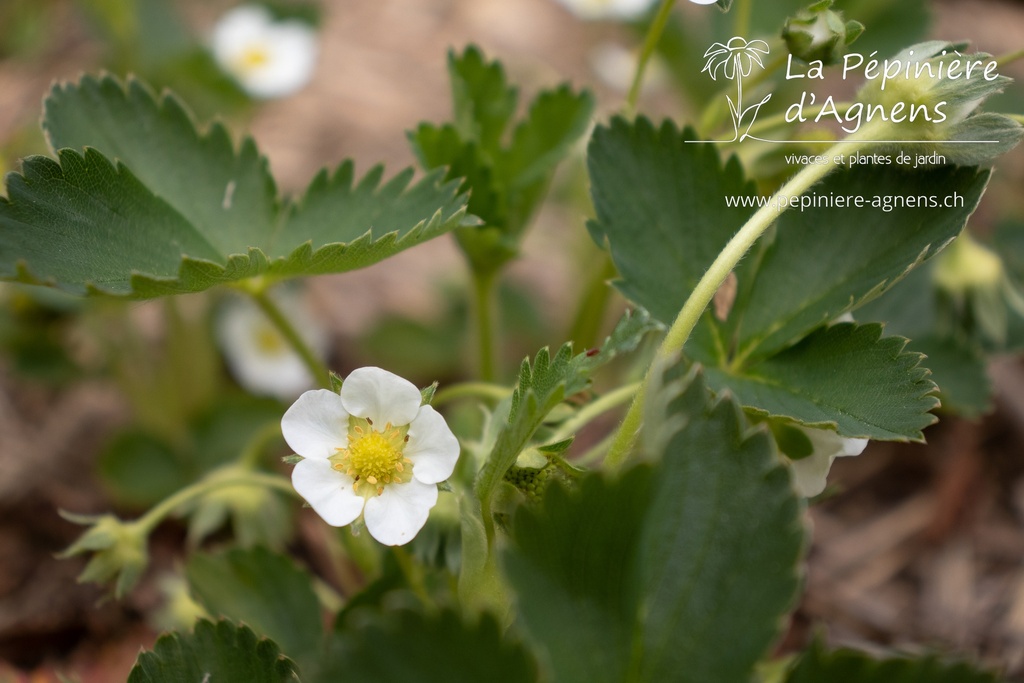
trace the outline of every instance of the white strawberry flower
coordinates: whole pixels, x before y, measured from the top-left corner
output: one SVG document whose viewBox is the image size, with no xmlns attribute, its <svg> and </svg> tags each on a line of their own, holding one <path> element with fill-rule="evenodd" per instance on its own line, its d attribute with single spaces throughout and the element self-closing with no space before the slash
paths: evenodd
<svg viewBox="0 0 1024 683">
<path fill-rule="evenodd" d="M 244 5 L 228 11 L 217 23 L 212 33 L 212 49 L 216 62 L 238 82 L 245 91 L 256 98 L 277 98 L 290 95 L 308 83 L 314 70 L 318 48 L 316 33 L 310 25 L 298 20 L 277 21 L 265 8 L 254 5 Z"/>
<path fill-rule="evenodd" d="M 292 474 L 293 487 L 328 524 L 343 527 L 363 517 L 368 532 L 378 541 L 387 545 L 404 545 L 419 533 L 438 497 L 437 484 L 451 476 L 460 452 L 459 443 L 440 414 L 428 405 L 422 405 L 421 393 L 412 383 L 394 374 L 373 366 L 353 370 L 344 381 L 340 394 L 324 389 L 305 392 L 282 417 L 282 431 L 287 444 L 304 459 L 297 463 Z"/>
<path fill-rule="evenodd" d="M 826 429 L 817 429 L 797 426 L 809 439 L 813 447 L 812 455 L 791 461 L 796 489 L 801 496 L 813 497 L 825 490 L 827 476 L 834 460 L 839 457 L 860 455 L 868 444 L 868 439 L 842 437 L 837 432 Z"/>
<path fill-rule="evenodd" d="M 255 394 L 275 397 L 282 400 L 292 400 L 302 392 L 315 386 L 315 380 L 301 357 L 261 310 L 248 298 L 233 297 L 224 302 L 215 320 L 216 335 L 231 373 L 242 387 Z M 326 331 L 318 324 L 306 306 L 298 291 L 290 289 L 274 290 L 272 297 L 306 343 L 320 359 L 328 353 L 329 340 Z"/>
<path fill-rule="evenodd" d="M 634 19 L 644 14 L 658 0 L 557 0 L 570 11 L 582 19 L 587 20 L 614 19 Z"/>
</svg>

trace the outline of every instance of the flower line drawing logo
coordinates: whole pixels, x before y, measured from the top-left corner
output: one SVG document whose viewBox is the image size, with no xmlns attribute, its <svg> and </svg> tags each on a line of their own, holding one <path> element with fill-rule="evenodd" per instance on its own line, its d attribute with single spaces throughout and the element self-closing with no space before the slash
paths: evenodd
<svg viewBox="0 0 1024 683">
<path fill-rule="evenodd" d="M 737 36 L 732 38 L 725 44 L 716 42 L 709 47 L 704 55 L 706 62 L 702 72 L 707 72 L 713 80 L 717 80 L 719 73 L 727 80 L 735 80 L 737 85 L 736 101 L 727 95 L 734 131 L 733 139 L 717 142 L 736 142 L 745 139 L 761 107 L 771 99 L 771 94 L 766 95 L 761 101 L 748 107 L 743 108 L 743 78 L 750 76 L 755 64 L 761 68 L 765 68 L 761 57 L 769 55 L 769 46 L 765 41 L 756 39 L 749 41 Z"/>
</svg>

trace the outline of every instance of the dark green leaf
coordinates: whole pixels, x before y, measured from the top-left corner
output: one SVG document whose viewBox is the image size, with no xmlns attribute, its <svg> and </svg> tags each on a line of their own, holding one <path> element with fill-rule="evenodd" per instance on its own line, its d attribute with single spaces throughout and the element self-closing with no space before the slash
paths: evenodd
<svg viewBox="0 0 1024 683">
<path fill-rule="evenodd" d="M 217 124 L 200 136 L 185 109 L 170 95 L 158 100 L 136 80 L 125 86 L 110 76 L 101 79 L 85 78 L 77 85 L 56 86 L 48 99 L 44 125 L 55 147 L 87 147 L 84 156 L 68 148 L 59 152 L 60 164 L 41 158 L 26 159 L 23 175 L 8 175 L 9 201 L 0 202 L 0 278 L 49 283 L 77 293 L 102 292 L 143 298 L 194 291 L 259 275 L 275 279 L 361 268 L 454 228 L 464 221 L 465 197 L 457 196 L 454 183 L 440 184 L 436 173 L 410 186 L 411 171 L 401 173 L 382 185 L 383 170 L 377 167 L 356 183 L 351 162 L 343 163 L 334 174 L 320 173 L 299 204 L 281 211 L 272 180 L 251 139 L 244 139 L 237 153 L 224 128 Z"/>
<path fill-rule="evenodd" d="M 620 683 L 624 681 L 747 683 L 757 660 L 768 650 L 798 589 L 798 564 L 804 540 L 800 508 L 786 469 L 776 458 L 770 437 L 764 431 L 751 433 L 734 402 L 713 403 L 701 376 L 691 374 L 683 382 L 671 381 L 649 396 L 648 456 L 655 464 L 637 466 L 613 482 L 594 474 L 581 480 L 572 493 L 552 486 L 540 510 L 520 509 L 512 531 L 516 545 L 505 554 L 505 565 L 518 597 L 523 625 L 542 649 L 554 680 Z"/>
<path fill-rule="evenodd" d="M 998 677 L 990 673 L 983 672 L 965 663 L 948 663 L 934 657 L 916 659 L 898 658 L 879 660 L 851 650 L 843 650 L 827 653 L 819 643 L 815 643 L 797 662 L 795 666 L 785 679 L 785 683 L 905 683 L 997 683 Z"/>
<path fill-rule="evenodd" d="M 741 294 L 734 305 L 727 325 L 739 358 L 765 357 L 804 337 L 808 332 L 883 292 L 916 265 L 930 257 L 958 235 L 983 194 L 990 173 L 954 167 L 909 171 L 896 166 L 862 166 L 833 171 L 814 191 L 810 198 L 830 196 L 864 197 L 866 207 L 813 207 L 802 211 L 791 209 L 779 217 L 773 235 L 737 273 Z M 954 208 L 893 206 L 886 212 L 883 203 L 921 197 L 937 197 L 939 202 L 959 195 L 962 205 Z"/>
<path fill-rule="evenodd" d="M 898 337 L 881 338 L 882 326 L 874 323 L 860 326 L 843 323 L 820 329 L 796 345 L 768 359 L 741 369 L 707 368 L 708 382 L 718 392 L 728 388 L 746 408 L 765 415 L 788 418 L 809 426 L 836 428 L 842 436 L 890 440 L 922 439 L 921 430 L 936 420 L 928 411 L 939 405 L 934 395 L 935 385 L 928 377 L 928 370 L 920 366 L 922 355 L 903 350 L 908 340 Z"/>
<path fill-rule="evenodd" d="M 536 668 L 531 656 L 521 645 L 503 635 L 498 623 L 486 613 L 477 624 L 465 624 L 455 612 L 446 609 L 429 616 L 406 610 L 380 617 L 353 618 L 350 627 L 337 637 L 317 681 L 353 683 L 455 683 L 531 683 L 537 680 Z"/>
<path fill-rule="evenodd" d="M 258 637 L 247 626 L 236 626 L 224 620 L 217 623 L 201 620 L 196 623 L 193 634 L 167 634 L 160 637 L 151 651 L 141 653 L 128 678 L 128 683 L 292 683 L 297 680 L 292 663 L 281 655 L 277 645 L 268 639 Z"/>
<path fill-rule="evenodd" d="M 632 123 L 616 117 L 609 127 L 598 127 L 587 150 L 592 193 L 597 219 L 588 227 L 599 246 L 607 241 L 622 280 L 616 283 L 627 297 L 648 309 L 656 319 L 671 324 L 701 276 L 737 230 L 753 214 L 753 209 L 727 206 L 724 197 L 755 195 L 755 186 L 744 179 L 742 170 L 735 158 L 723 167 L 713 144 L 686 144 L 697 137 L 690 128 L 681 132 L 668 120 L 658 130 L 644 117 Z"/>
<path fill-rule="evenodd" d="M 194 554 L 185 570 L 193 595 L 210 613 L 246 623 L 259 633 L 271 638 L 304 668 L 319 656 L 323 635 L 319 603 L 311 587 L 310 577 L 289 559 L 262 549 L 235 550 L 223 554 Z"/>
</svg>

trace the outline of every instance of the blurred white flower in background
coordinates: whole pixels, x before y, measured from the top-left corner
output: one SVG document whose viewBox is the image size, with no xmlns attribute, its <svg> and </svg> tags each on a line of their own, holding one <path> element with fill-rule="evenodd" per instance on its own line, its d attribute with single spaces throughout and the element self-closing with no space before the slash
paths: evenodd
<svg viewBox="0 0 1024 683">
<path fill-rule="evenodd" d="M 215 328 L 217 339 L 231 373 L 242 387 L 255 394 L 271 396 L 284 400 L 292 400 L 302 392 L 315 386 L 315 380 L 300 357 L 261 310 L 248 298 L 232 297 L 224 301 L 216 317 Z M 326 356 L 329 341 L 326 331 L 317 324 L 306 306 L 299 290 L 283 289 L 273 291 L 272 297 L 310 348 L 321 358 Z"/>
<path fill-rule="evenodd" d="M 651 7 L 656 4 L 658 0 L 559 0 L 557 1 L 580 18 L 586 20 L 613 19 L 632 19 L 637 18 L 646 12 Z"/>
<path fill-rule="evenodd" d="M 244 5 L 228 11 L 217 23 L 212 33 L 212 50 L 217 63 L 228 73 L 251 95 L 258 98 L 276 98 L 290 95 L 308 83 L 314 70 L 318 48 L 316 31 L 309 25 L 299 20 L 276 21 L 266 8 L 254 5 Z"/>
<path fill-rule="evenodd" d="M 588 60 L 592 70 L 598 78 L 611 88 L 624 93 L 630 89 L 637 68 L 638 58 L 637 53 L 614 42 L 603 42 L 594 47 L 588 54 Z M 654 56 L 648 64 L 644 75 L 643 92 L 653 92 L 665 86 L 669 75 L 667 69 L 661 60 Z"/>
<path fill-rule="evenodd" d="M 296 454 L 305 458 L 295 465 L 292 475 L 293 487 L 327 523 L 335 527 L 351 524 L 362 516 L 371 536 L 385 545 L 402 545 L 410 541 L 423 527 L 438 498 L 438 484 L 453 474 L 461 446 L 441 415 L 428 405 L 422 405 L 422 394 L 411 382 L 375 366 L 355 369 L 345 379 L 339 394 L 325 389 L 305 392 L 283 415 L 281 427 L 284 438 Z"/>
<path fill-rule="evenodd" d="M 708 5 L 715 4 L 718 0 L 690 0 L 691 3 L 701 5 Z"/>
<path fill-rule="evenodd" d="M 825 429 L 816 429 L 797 426 L 809 439 L 813 447 L 813 453 L 809 456 L 791 461 L 795 485 L 799 494 L 805 497 L 813 497 L 825 490 L 827 476 L 833 462 L 838 457 L 861 455 L 869 439 L 846 438 L 831 430 Z"/>
</svg>

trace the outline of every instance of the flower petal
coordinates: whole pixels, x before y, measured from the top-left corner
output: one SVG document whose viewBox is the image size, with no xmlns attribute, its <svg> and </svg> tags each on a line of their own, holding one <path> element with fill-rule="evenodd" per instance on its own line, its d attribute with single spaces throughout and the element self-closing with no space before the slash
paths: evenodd
<svg viewBox="0 0 1024 683">
<path fill-rule="evenodd" d="M 420 392 L 412 383 L 392 373 L 376 367 L 365 367 L 354 370 L 345 378 L 341 392 L 341 398 L 345 408 L 351 415 L 370 419 L 382 428 L 386 422 L 396 426 L 409 425 L 418 414 L 422 400 Z"/>
<path fill-rule="evenodd" d="M 452 474 L 460 453 L 459 442 L 447 425 L 443 417 L 430 406 L 426 405 L 421 408 L 419 414 L 411 424 L 408 433 L 409 440 L 403 454 L 413 462 L 413 476 L 422 483 L 435 484 L 445 480 Z"/>
<path fill-rule="evenodd" d="M 382 494 L 366 501 L 364 517 L 368 531 L 379 542 L 386 545 L 403 545 L 412 540 L 426 522 L 430 509 L 436 504 L 438 493 L 436 485 L 419 482 L 415 478 L 408 483 L 386 486 Z"/>
<path fill-rule="evenodd" d="M 843 438 L 842 441 L 843 445 L 842 448 L 843 452 L 838 455 L 840 456 L 856 456 L 861 454 L 866 447 L 869 441 L 868 439 L 858 438 Z"/>
<path fill-rule="evenodd" d="M 292 474 L 292 482 L 295 489 L 326 522 L 333 526 L 343 526 L 351 523 L 358 518 L 363 509 L 364 499 L 353 492 L 353 479 L 347 475 L 333 469 L 328 461 L 307 459 L 296 464 Z"/>
<path fill-rule="evenodd" d="M 815 453 L 808 457 L 797 460 L 791 462 L 795 487 L 798 493 L 804 497 L 811 497 L 819 494 L 825 489 L 827 475 L 830 469 L 834 456 Z"/>
<path fill-rule="evenodd" d="M 325 389 L 304 392 L 282 417 L 281 426 L 284 439 L 294 452 L 306 458 L 319 459 L 323 460 L 335 454 L 337 449 L 347 447 L 348 443 L 347 435 L 349 414 L 346 410 L 339 395 Z"/>
</svg>

